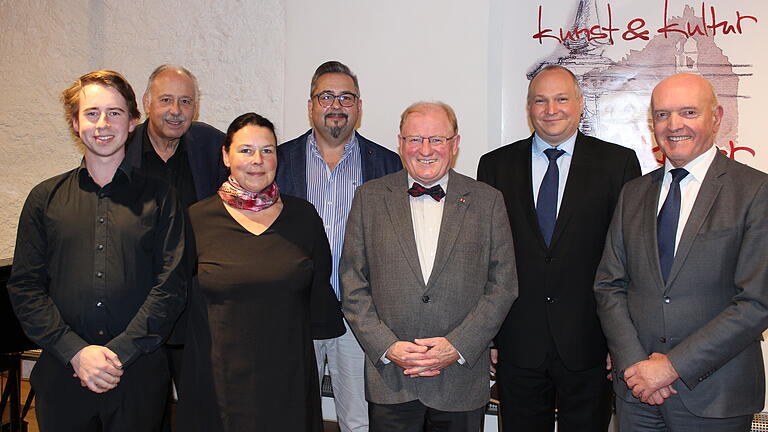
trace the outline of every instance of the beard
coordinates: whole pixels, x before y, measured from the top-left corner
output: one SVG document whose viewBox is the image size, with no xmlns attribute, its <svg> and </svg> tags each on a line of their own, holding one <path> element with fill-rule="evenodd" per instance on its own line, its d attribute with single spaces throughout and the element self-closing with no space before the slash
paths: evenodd
<svg viewBox="0 0 768 432">
<path fill-rule="evenodd" d="M 337 138 L 343 134 L 347 129 L 349 127 L 348 116 L 347 114 L 342 112 L 343 113 L 329 113 L 325 115 L 325 128 L 330 134 L 333 138 Z M 332 116 L 343 118 L 346 121 L 341 125 L 335 126 L 333 120 L 329 122 L 329 117 Z"/>
<path fill-rule="evenodd" d="M 327 127 L 327 129 L 332 137 L 334 138 L 338 138 L 344 131 L 347 127 L 338 126 L 334 126 L 336 127 Z"/>
</svg>

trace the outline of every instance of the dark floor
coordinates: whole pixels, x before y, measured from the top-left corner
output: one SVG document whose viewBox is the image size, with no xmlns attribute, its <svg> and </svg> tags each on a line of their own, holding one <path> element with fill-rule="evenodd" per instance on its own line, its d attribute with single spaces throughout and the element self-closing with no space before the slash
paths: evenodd
<svg viewBox="0 0 768 432">
<path fill-rule="evenodd" d="M 30 409 L 24 420 L 28 423 L 28 432 L 39 432 L 35 416 L 34 401 L 33 401 Z M 340 428 L 336 422 L 328 421 L 324 421 L 324 432 L 340 432 Z M 23 378 L 21 383 L 22 403 L 25 401 L 30 388 L 29 380 Z M 9 410 L 6 407 L 6 409 L 0 424 L 5 423 L 7 420 Z M 5 384 L 4 375 L 1 384 Z"/>
<path fill-rule="evenodd" d="M 340 429 L 337 422 L 328 421 L 324 421 L 324 432 L 340 432 Z"/>
</svg>

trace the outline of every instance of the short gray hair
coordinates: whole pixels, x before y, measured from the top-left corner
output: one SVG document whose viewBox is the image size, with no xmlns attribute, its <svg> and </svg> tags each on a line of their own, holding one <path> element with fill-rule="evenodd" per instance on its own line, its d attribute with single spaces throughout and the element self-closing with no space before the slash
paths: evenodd
<svg viewBox="0 0 768 432">
<path fill-rule="evenodd" d="M 193 84 L 195 95 L 194 95 L 196 110 L 199 102 L 199 87 L 197 78 L 187 69 L 181 66 L 170 64 L 164 64 L 159 66 L 150 74 L 144 96 L 151 100 L 151 85 L 159 74 L 167 70 L 177 70 L 190 79 Z"/>
<path fill-rule="evenodd" d="M 359 84 L 357 76 L 351 71 L 349 67 L 342 63 L 337 61 L 327 61 L 319 66 L 316 70 L 311 80 L 310 91 L 310 97 L 312 97 L 315 90 L 315 86 L 319 78 L 323 75 L 331 73 L 337 73 L 347 75 L 352 79 L 357 95 L 360 96 Z"/>
<path fill-rule="evenodd" d="M 455 112 L 450 105 L 440 101 L 427 102 L 425 101 L 421 101 L 412 104 L 405 109 L 401 115 L 399 130 L 401 131 L 409 115 L 415 113 L 422 113 L 435 108 L 443 110 L 452 126 L 454 135 L 458 133 L 458 124 Z"/>
</svg>

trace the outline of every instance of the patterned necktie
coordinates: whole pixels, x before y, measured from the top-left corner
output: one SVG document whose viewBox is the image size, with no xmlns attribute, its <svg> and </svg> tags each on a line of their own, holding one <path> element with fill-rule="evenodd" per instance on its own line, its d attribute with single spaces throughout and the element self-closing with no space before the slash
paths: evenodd
<svg viewBox="0 0 768 432">
<path fill-rule="evenodd" d="M 675 246 L 678 222 L 680 214 L 681 198 L 680 182 L 688 175 L 688 171 L 682 168 L 676 168 L 669 171 L 672 177 L 672 179 L 667 196 L 662 206 L 657 218 L 657 238 L 660 264 L 664 282 L 666 283 L 673 262 L 675 251 Z"/>
<path fill-rule="evenodd" d="M 556 160 L 566 152 L 555 148 L 551 148 L 543 151 L 549 160 L 549 164 L 539 189 L 536 204 L 536 209 L 540 228 L 546 245 L 549 247 L 555 224 L 557 215 L 557 209 L 559 178 L 559 171 Z"/>
<path fill-rule="evenodd" d="M 407 193 L 413 197 L 418 197 L 426 194 L 432 197 L 435 201 L 439 201 L 447 195 L 439 184 L 431 187 L 430 188 L 426 188 L 418 183 L 414 182 L 412 186 Z"/>
</svg>

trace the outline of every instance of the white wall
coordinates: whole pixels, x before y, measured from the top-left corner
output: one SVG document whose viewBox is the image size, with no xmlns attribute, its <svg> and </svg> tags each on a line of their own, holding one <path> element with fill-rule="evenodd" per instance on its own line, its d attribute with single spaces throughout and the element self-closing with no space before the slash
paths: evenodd
<svg viewBox="0 0 768 432">
<path fill-rule="evenodd" d="M 488 84 L 488 28 L 490 0 L 468 2 L 460 0 L 394 0 L 374 3 L 365 1 L 341 0 L 333 3 L 304 0 L 287 0 L 286 13 L 285 118 L 281 139 L 286 141 L 308 130 L 307 105 L 310 81 L 315 68 L 325 61 L 335 59 L 347 64 L 358 76 L 363 103 L 363 112 L 360 133 L 372 140 L 396 151 L 399 116 L 408 105 L 419 100 L 443 100 L 456 110 L 462 139 L 456 170 L 474 177 L 478 158 L 487 150 Z"/>
<path fill-rule="evenodd" d="M 246 111 L 257 111 L 276 121 L 279 128 L 282 122 L 285 31 L 285 2 L 281 0 L 261 0 L 257 2 L 222 1 L 214 4 L 205 0 L 133 1 L 129 2 L 77 1 L 43 1 L 15 2 L 2 0 L 0 6 L 0 92 L 3 96 L 0 115 L 0 259 L 12 256 L 19 212 L 29 190 L 40 181 L 77 166 L 81 157 L 78 147 L 70 137 L 59 98 L 60 92 L 81 75 L 96 69 L 107 68 L 122 72 L 132 84 L 140 102 L 149 73 L 161 63 L 176 63 L 188 67 L 199 79 L 201 90 L 201 120 L 224 129 L 234 117 Z"/>
</svg>

